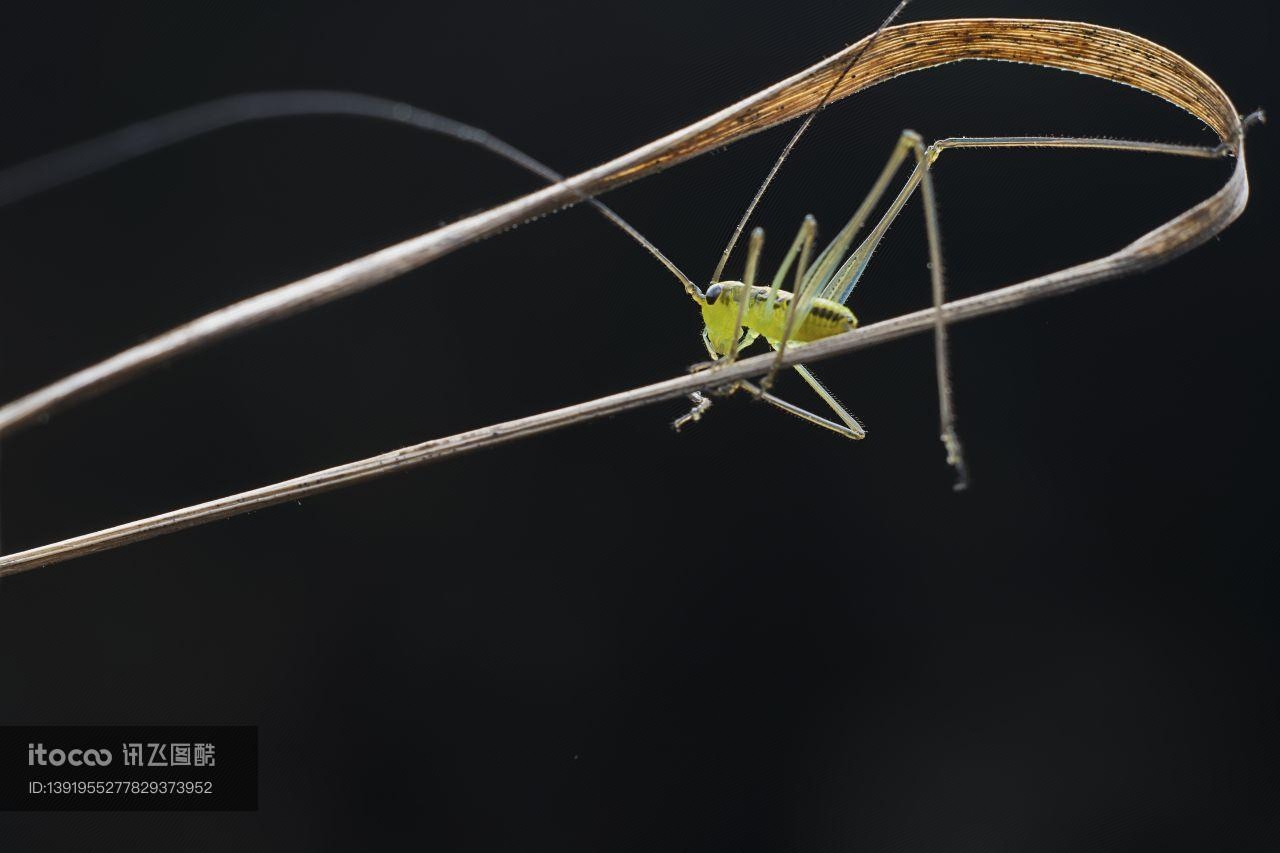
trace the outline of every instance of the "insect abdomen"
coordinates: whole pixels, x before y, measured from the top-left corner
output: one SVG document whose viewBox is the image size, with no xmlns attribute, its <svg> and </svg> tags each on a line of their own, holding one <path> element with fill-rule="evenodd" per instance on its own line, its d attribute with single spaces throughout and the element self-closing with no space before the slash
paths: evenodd
<svg viewBox="0 0 1280 853">
<path fill-rule="evenodd" d="M 797 342 L 808 342 L 844 332 L 857 326 L 856 316 L 846 307 L 828 299 L 815 298 L 804 322 L 792 330 L 790 340 Z M 771 311 L 766 308 L 767 288 L 754 288 L 751 303 L 748 307 L 745 325 L 772 342 L 778 342 L 783 334 L 787 311 L 793 294 L 780 290 Z"/>
</svg>

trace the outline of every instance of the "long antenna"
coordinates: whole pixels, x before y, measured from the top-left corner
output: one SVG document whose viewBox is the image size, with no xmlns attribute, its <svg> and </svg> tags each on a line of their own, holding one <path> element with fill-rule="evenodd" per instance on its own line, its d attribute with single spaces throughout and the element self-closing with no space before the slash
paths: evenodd
<svg viewBox="0 0 1280 853">
<path fill-rule="evenodd" d="M 318 90 L 245 93 L 209 101 L 136 123 L 0 171 L 0 208 L 159 150 L 220 129 L 256 120 L 310 116 L 351 116 L 385 120 L 449 137 L 484 149 L 552 183 L 564 182 L 564 176 L 522 151 L 483 130 L 401 102 L 366 94 Z M 649 252 L 679 280 L 688 294 L 701 303 L 702 291 L 679 268 L 623 218 L 600 201 L 579 192 L 579 199 L 587 202 Z"/>
<path fill-rule="evenodd" d="M 719 281 L 729 258 L 756 207 L 782 165 L 798 141 L 813 122 L 817 115 L 827 104 L 839 86 L 846 78 L 858 61 L 875 40 L 900 14 L 911 0 L 901 0 L 898 4 L 864 43 L 849 59 L 843 69 L 818 103 L 806 116 L 782 151 L 746 209 L 729 240 L 710 280 L 713 284 Z"/>
<path fill-rule="evenodd" d="M 309 116 L 336 115 L 379 119 L 432 132 L 480 147 L 554 184 L 565 181 L 563 176 L 531 156 L 482 129 L 400 102 L 366 94 L 319 90 L 299 90 L 240 94 L 213 100 L 130 125 L 89 140 L 51 152 L 0 171 L 0 207 L 4 207 L 159 150 L 217 130 L 256 120 Z M 588 203 L 661 262 L 681 283 L 687 293 L 698 303 L 705 301 L 701 290 L 660 250 L 617 213 L 597 199 L 578 192 L 578 198 Z"/>
</svg>

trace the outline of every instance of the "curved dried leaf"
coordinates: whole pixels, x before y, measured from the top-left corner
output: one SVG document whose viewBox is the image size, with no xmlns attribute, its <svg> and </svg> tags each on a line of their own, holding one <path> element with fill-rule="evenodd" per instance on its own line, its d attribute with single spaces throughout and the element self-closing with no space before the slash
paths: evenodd
<svg viewBox="0 0 1280 853">
<path fill-rule="evenodd" d="M 866 38 L 806 70 L 687 127 L 568 180 L 318 274 L 241 301 L 190 322 L 0 407 L 0 437 L 71 402 L 100 392 L 165 361 L 244 330 L 254 328 L 379 284 L 505 229 L 604 192 L 795 117 L 818 104 L 851 55 L 866 50 L 832 96 L 833 100 L 907 73 L 958 61 L 979 59 L 1011 61 L 1079 72 L 1139 88 L 1183 108 L 1210 127 L 1225 145 L 1234 146 L 1242 136 L 1240 120 L 1229 99 L 1212 79 L 1185 59 L 1155 43 L 1120 30 L 1081 23 L 1023 19 L 953 19 L 902 24 L 885 29 L 869 44 Z M 1235 175 L 1218 202 L 1153 240 L 1147 250 L 1157 256 L 1186 249 L 1221 230 L 1243 207 L 1248 194 L 1242 150 Z"/>
<path fill-rule="evenodd" d="M 942 312 L 949 323 L 994 312 L 1161 264 L 1216 235 L 1240 214 L 1249 198 L 1242 123 L 1228 97 L 1212 79 L 1182 57 L 1150 41 L 1119 30 L 1082 23 L 1009 19 L 956 19 L 905 24 L 885 29 L 868 47 L 865 40 L 792 77 L 689 126 L 573 178 L 338 267 L 232 305 L 173 330 L 0 409 L 0 435 L 59 405 L 101 390 L 151 366 L 244 329 L 255 327 L 378 284 L 504 229 L 632 181 L 800 115 L 820 102 L 852 52 L 867 48 L 857 65 L 832 95 L 835 100 L 899 75 L 957 61 L 978 59 L 1012 61 L 1083 73 L 1138 88 L 1186 110 L 1213 130 L 1237 163 L 1228 182 L 1213 195 L 1111 255 L 1011 286 L 946 304 Z M 717 372 L 688 375 L 572 406 L 428 442 L 227 497 L 0 558 L 0 577 L 348 485 L 447 457 L 743 379 L 768 370 L 773 354 L 742 360 Z M 930 308 L 787 351 L 784 363 L 810 362 L 932 329 L 937 318 Z"/>
</svg>

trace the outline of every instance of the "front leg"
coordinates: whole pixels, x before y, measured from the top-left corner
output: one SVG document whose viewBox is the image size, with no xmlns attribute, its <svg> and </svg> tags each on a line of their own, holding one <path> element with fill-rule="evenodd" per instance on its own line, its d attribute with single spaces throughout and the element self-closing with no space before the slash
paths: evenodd
<svg viewBox="0 0 1280 853">
<path fill-rule="evenodd" d="M 689 399 L 694 405 L 689 411 L 672 422 L 672 428 L 678 432 L 688 425 L 699 422 L 712 405 L 711 399 L 702 393 L 696 391 L 689 395 Z"/>
<path fill-rule="evenodd" d="M 690 424 L 697 423 L 705 415 L 712 405 L 712 398 L 702 392 L 696 391 L 688 396 L 693 405 L 689 412 L 672 422 L 672 427 L 677 431 Z M 701 335 L 702 342 L 712 361 L 695 364 L 690 369 L 691 373 L 715 369 L 720 366 L 726 366 L 731 363 L 730 359 L 722 357 L 717 353 L 711 343 L 705 327 Z M 736 349 L 740 350 L 754 342 L 759 333 L 748 330 L 737 343 Z M 718 392 L 725 396 L 739 389 L 741 383 L 735 383 Z"/>
</svg>

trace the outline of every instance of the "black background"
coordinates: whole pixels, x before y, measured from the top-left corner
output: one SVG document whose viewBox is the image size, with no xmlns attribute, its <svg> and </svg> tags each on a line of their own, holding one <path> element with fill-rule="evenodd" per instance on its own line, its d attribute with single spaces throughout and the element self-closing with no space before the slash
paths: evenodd
<svg viewBox="0 0 1280 853">
<path fill-rule="evenodd" d="M 1251 136 L 1251 207 L 1221 238 L 1156 272 L 956 328 L 953 337 L 960 426 L 975 477 L 971 492 L 954 496 L 937 438 L 930 341 L 921 337 L 820 365 L 819 373 L 871 431 L 856 446 L 741 398 L 725 402 L 686 435 L 666 427 L 683 407 L 670 403 L 15 578 L 0 585 L 0 720 L 11 723 L 259 724 L 260 812 L 240 815 L 2 815 L 5 850 L 360 849 L 391 845 L 463 850 L 1273 850 L 1280 842 L 1275 542 L 1274 127 Z M 405 445 L 676 375 L 701 357 L 696 310 L 660 266 L 585 208 L 526 225 L 373 290 L 191 356 L 3 442 L 3 547 L 19 549 Z M 890 3 L 703 3 L 369 4 L 145 2 L 5 10 L 3 164 L 210 97 L 265 88 L 328 87 L 392 96 L 486 128 L 565 172 L 596 165 L 818 60 L 875 27 Z M 0 397 L 10 399 L 176 323 L 536 188 L 536 181 L 487 154 L 401 128 L 353 120 L 295 120 L 226 131 L 0 212 Z M 971 63 L 896 80 L 824 112 L 761 207 L 770 269 L 807 211 L 831 234 L 861 198 L 903 126 L 925 135 L 1090 134 L 1212 143 L 1193 119 L 1136 91 L 1046 70 Z M 936 172 L 953 296 L 975 293 L 1109 252 L 1217 189 L 1230 164 L 1121 154 L 1019 151 L 948 153 Z M 1241 110 L 1276 105 L 1269 3 L 919 1 L 907 18 L 1012 15 L 1076 18 L 1131 29 L 1186 55 L 1219 80 Z M 778 129 L 614 193 L 607 199 L 699 281 L 706 279 L 733 223 L 786 138 Z M 849 304 L 867 322 L 927 304 L 923 230 L 914 203 L 894 229 Z"/>
</svg>

